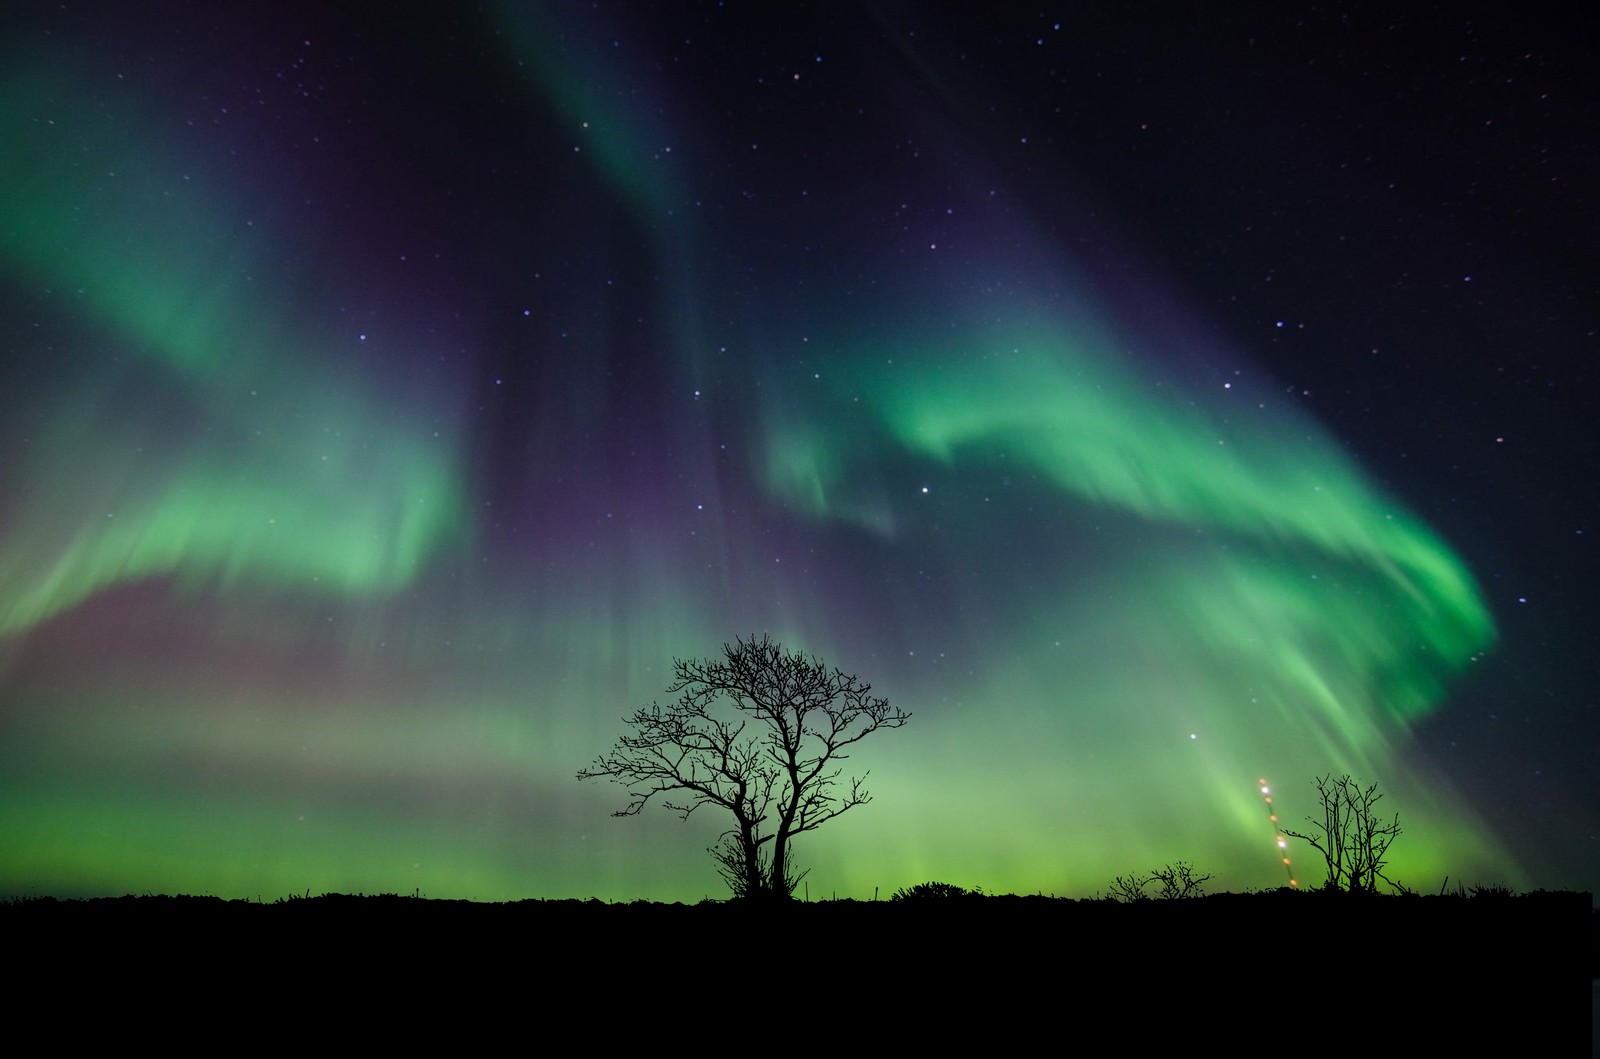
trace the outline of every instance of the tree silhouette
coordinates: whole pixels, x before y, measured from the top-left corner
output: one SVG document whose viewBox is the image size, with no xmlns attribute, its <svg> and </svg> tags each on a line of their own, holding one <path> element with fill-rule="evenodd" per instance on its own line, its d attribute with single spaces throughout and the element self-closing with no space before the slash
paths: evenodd
<svg viewBox="0 0 1600 1059">
<path fill-rule="evenodd" d="M 1196 873 L 1191 863 L 1181 860 L 1152 870 L 1150 881 L 1160 883 L 1160 899 L 1173 900 L 1196 898 L 1202 896 L 1204 891 L 1204 884 L 1214 877 L 1210 874 L 1201 875 Z"/>
<path fill-rule="evenodd" d="M 1148 876 L 1135 873 L 1114 877 L 1108 891 L 1108 898 L 1128 904 L 1152 899 L 1146 889 L 1152 884 L 1160 883 L 1159 899 L 1166 900 L 1198 898 L 1204 894 L 1204 884 L 1213 878 L 1212 874 L 1198 875 L 1190 862 L 1177 861 L 1152 870 Z"/>
<path fill-rule="evenodd" d="M 1305 841 L 1324 856 L 1328 877 L 1324 885 L 1328 889 L 1355 892 L 1375 892 L 1380 879 L 1395 889 L 1402 889 L 1383 874 L 1388 848 L 1401 832 L 1397 814 L 1386 825 L 1376 813 L 1376 804 L 1382 797 L 1375 783 L 1363 788 L 1347 774 L 1335 779 L 1330 774 L 1314 780 L 1325 817 L 1320 823 L 1313 817 L 1306 818 L 1320 834 L 1312 835 L 1284 829 L 1283 834 Z"/>
<path fill-rule="evenodd" d="M 796 874 L 791 858 L 791 840 L 870 800 L 864 775 L 840 782 L 846 750 L 875 731 L 901 727 L 911 715 L 870 694 L 871 686 L 802 652 L 787 652 L 767 637 L 751 637 L 723 645 L 723 659 L 674 661 L 674 679 L 666 692 L 679 697 L 664 708 L 655 702 L 624 719 L 632 732 L 619 737 L 611 751 L 577 774 L 580 780 L 604 777 L 628 787 L 631 801 L 613 815 L 636 816 L 653 798 L 684 819 L 708 804 L 727 810 L 735 821 L 710 851 L 736 898 L 789 898 L 805 872 Z"/>
</svg>

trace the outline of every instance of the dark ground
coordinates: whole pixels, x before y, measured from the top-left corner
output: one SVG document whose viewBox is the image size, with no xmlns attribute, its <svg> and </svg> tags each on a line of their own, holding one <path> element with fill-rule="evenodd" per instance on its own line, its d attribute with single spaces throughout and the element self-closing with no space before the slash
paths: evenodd
<svg viewBox="0 0 1600 1059">
<path fill-rule="evenodd" d="M 65 997 L 94 1017 L 71 1023 L 74 1036 L 133 1037 L 159 1026 L 171 1044 L 227 1036 L 373 1044 L 386 1040 L 467 1048 L 558 1043 L 609 1052 L 674 1040 L 741 1052 L 756 1047 L 831 1052 L 864 1044 L 1129 1049 L 1174 1045 L 1386 1055 L 1410 1044 L 1428 1053 L 1582 1055 L 1590 1048 L 1596 928 L 1588 894 L 1542 892 L 1494 898 L 1420 897 L 1356 899 L 1283 891 L 1132 905 L 1035 897 L 958 897 L 918 901 L 793 903 L 782 907 L 545 901 L 487 904 L 396 896 L 328 895 L 261 903 L 190 897 L 11 901 L 0 912 L 18 982 L 15 1011 L 42 1012 L 24 1000 L 37 988 L 40 1005 Z"/>
</svg>

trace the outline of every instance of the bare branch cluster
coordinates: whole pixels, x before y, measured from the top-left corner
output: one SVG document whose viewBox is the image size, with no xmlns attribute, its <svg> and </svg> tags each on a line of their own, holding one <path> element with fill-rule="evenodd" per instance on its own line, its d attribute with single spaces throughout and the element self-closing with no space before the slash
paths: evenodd
<svg viewBox="0 0 1600 1059">
<path fill-rule="evenodd" d="M 1168 900 L 1198 897 L 1203 894 L 1204 884 L 1214 877 L 1210 874 L 1197 875 L 1191 863 L 1184 861 L 1179 861 L 1153 870 L 1150 881 L 1160 883 L 1159 898 Z"/>
<path fill-rule="evenodd" d="M 1113 899 L 1125 903 L 1132 903 L 1151 899 L 1146 889 L 1150 881 L 1150 877 L 1134 873 L 1124 876 L 1118 876 L 1113 879 L 1109 889 L 1108 896 Z"/>
<path fill-rule="evenodd" d="M 665 707 L 653 702 L 624 720 L 632 731 L 620 737 L 611 751 L 577 774 L 580 780 L 605 777 L 628 788 L 631 800 L 614 815 L 636 815 L 654 799 L 685 819 L 707 804 L 729 811 L 734 823 L 710 851 L 736 897 L 789 896 L 805 873 L 796 874 L 790 860 L 790 840 L 870 801 L 865 775 L 841 779 L 848 749 L 875 731 L 901 727 L 911 715 L 872 695 L 870 686 L 801 652 L 787 652 L 767 637 L 752 637 L 724 646 L 721 660 L 674 660 L 674 679 L 666 691 L 679 697 Z"/>
<path fill-rule="evenodd" d="M 1376 782 L 1364 788 L 1347 774 L 1336 779 L 1330 774 L 1315 781 L 1324 816 L 1322 821 L 1307 817 L 1317 833 L 1308 835 L 1284 828 L 1283 833 L 1308 843 L 1324 857 L 1327 870 L 1326 888 L 1354 892 L 1376 892 L 1379 880 L 1397 890 L 1403 889 L 1382 873 L 1389 847 L 1401 832 L 1397 813 L 1388 824 L 1377 813 L 1376 806 L 1383 796 L 1377 792 Z"/>
<path fill-rule="evenodd" d="M 1205 883 L 1214 877 L 1210 874 L 1198 875 L 1190 862 L 1179 861 L 1153 869 L 1147 876 L 1134 873 L 1113 878 L 1107 895 L 1114 900 L 1129 903 L 1150 900 L 1149 886 L 1159 883 L 1161 887 L 1156 897 L 1163 900 L 1187 899 L 1202 896 Z"/>
</svg>

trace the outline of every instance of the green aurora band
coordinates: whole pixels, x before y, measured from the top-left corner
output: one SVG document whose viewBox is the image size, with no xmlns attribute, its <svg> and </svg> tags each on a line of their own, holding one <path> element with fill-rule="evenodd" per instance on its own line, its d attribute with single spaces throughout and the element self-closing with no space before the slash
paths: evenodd
<svg viewBox="0 0 1600 1059">
<path fill-rule="evenodd" d="M 10 149 L 0 161 L 0 263 L 110 328 L 114 355 L 70 363 L 36 432 L 11 446 L 24 457 L 9 469 L 10 503 L 0 559 L 0 633 L 19 631 L 118 582 L 170 575 L 185 587 L 260 579 L 360 595 L 399 588 L 464 524 L 456 455 L 449 440 L 425 434 L 384 407 L 392 398 L 327 370 L 329 337 L 297 325 L 279 308 L 295 299 L 291 277 L 274 274 L 268 236 L 247 211 L 215 208 L 190 174 L 208 171 L 204 157 L 154 158 L 139 130 L 143 117 L 78 123 L 39 121 L 40 99 L 79 114 L 96 110 L 59 71 L 42 76 L 24 67 L 0 89 L 0 120 Z M 82 452 L 94 453 L 97 474 L 71 474 Z"/>
</svg>

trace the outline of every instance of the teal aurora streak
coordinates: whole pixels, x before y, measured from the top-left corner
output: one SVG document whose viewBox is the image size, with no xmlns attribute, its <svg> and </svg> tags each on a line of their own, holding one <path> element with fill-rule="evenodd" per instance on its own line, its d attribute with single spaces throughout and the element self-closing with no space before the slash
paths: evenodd
<svg viewBox="0 0 1600 1059">
<path fill-rule="evenodd" d="M 1406 822 L 1397 875 L 1521 878 L 1491 833 L 1410 748 L 1408 726 L 1443 705 L 1450 680 L 1493 641 L 1493 625 L 1471 575 L 1444 543 L 1366 479 L 1332 441 L 1247 374 L 1168 366 L 1238 360 L 1200 342 L 1178 351 L 1140 331 L 1050 246 L 1015 227 L 988 236 L 1009 250 L 898 278 L 869 313 L 783 313 L 738 331 L 749 360 L 725 371 L 702 351 L 724 308 L 715 285 L 675 266 L 658 299 L 671 378 L 687 380 L 646 423 L 623 422 L 583 365 L 608 356 L 608 324 L 574 328 L 541 377 L 558 398 L 524 396 L 532 438 L 511 457 L 521 502 L 507 516 L 457 350 L 484 341 L 452 313 L 351 277 L 356 254 L 292 223 L 289 193 L 267 192 L 200 139 L 178 137 L 160 91 L 136 94 L 99 122 L 92 70 L 68 78 L 61 60 L 9 65 L 0 97 L 0 264 L 52 338 L 17 372 L 0 505 L 0 890 L 61 893 L 399 891 L 488 899 L 540 896 L 695 898 L 718 889 L 703 851 L 716 822 L 606 818 L 615 796 L 573 784 L 572 772 L 613 738 L 622 712 L 661 693 L 672 656 L 698 656 L 753 628 L 858 673 L 917 720 L 859 756 L 878 798 L 799 849 L 820 891 L 860 897 L 933 877 L 1003 891 L 1087 894 L 1146 862 L 1190 859 L 1228 886 L 1274 885 L 1283 877 L 1255 780 L 1270 775 L 1288 816 L 1310 811 L 1309 778 L 1332 769 L 1381 781 Z M 583 52 L 543 53 L 529 98 L 566 130 L 580 111 L 602 145 L 590 155 L 615 212 L 643 217 L 685 196 L 645 133 L 659 127 L 607 109 L 639 94 L 588 80 Z M 675 219 L 652 236 L 657 262 L 696 262 L 718 237 Z M 579 439 L 627 431 L 664 463 L 620 464 Z M 963 304 L 961 274 L 999 275 L 1011 293 L 1003 306 Z M 505 16 L 524 49 L 544 31 Z M 732 427 L 708 409 L 747 409 Z M 678 485 L 646 472 L 671 463 Z"/>
</svg>

